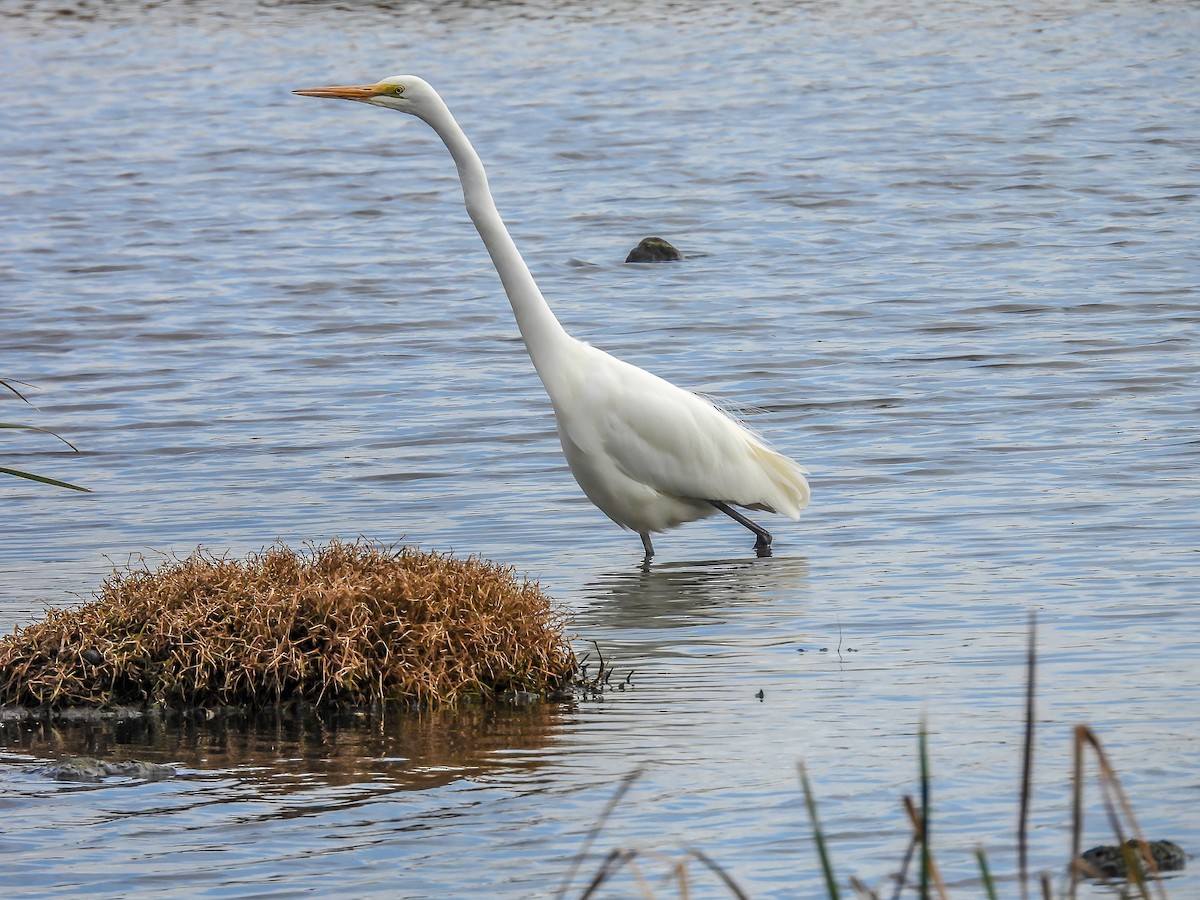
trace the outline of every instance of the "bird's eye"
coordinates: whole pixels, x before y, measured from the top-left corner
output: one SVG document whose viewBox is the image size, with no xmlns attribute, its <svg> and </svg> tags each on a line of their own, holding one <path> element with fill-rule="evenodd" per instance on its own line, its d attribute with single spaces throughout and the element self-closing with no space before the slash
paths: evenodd
<svg viewBox="0 0 1200 900">
<path fill-rule="evenodd" d="M 391 91 L 394 94 L 398 96 L 404 92 L 404 86 L 398 84 L 392 86 Z"/>
</svg>

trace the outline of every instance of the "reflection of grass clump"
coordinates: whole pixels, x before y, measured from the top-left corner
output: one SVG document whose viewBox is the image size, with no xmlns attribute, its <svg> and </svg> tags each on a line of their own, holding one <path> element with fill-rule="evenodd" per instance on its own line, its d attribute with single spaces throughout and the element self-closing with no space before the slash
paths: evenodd
<svg viewBox="0 0 1200 900">
<path fill-rule="evenodd" d="M 279 545 L 243 560 L 220 559 L 202 551 L 159 567 L 113 572 L 94 601 L 76 609 L 50 612 L 45 619 L 0 640 L 0 702 L 39 707 L 156 703 L 171 706 L 265 705 L 295 700 L 358 705 L 394 699 L 427 706 L 511 690 L 545 693 L 567 682 L 576 662 L 562 631 L 565 622 L 535 585 L 518 581 L 511 570 L 482 561 L 336 541 L 303 554 Z"/>
</svg>

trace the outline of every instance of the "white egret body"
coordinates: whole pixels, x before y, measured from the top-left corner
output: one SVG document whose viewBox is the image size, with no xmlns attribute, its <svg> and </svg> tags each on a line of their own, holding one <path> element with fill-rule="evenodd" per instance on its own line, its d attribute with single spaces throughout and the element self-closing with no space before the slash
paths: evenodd
<svg viewBox="0 0 1200 900">
<path fill-rule="evenodd" d="M 735 510 L 734 506 L 783 514 L 797 520 L 810 495 L 804 467 L 767 447 L 759 438 L 709 401 L 568 335 L 548 306 L 497 211 L 481 161 L 441 97 L 421 78 L 402 74 L 366 86 L 335 86 L 294 91 L 298 95 L 353 100 L 412 114 L 430 125 L 444 142 L 458 168 L 466 208 L 489 253 L 509 299 L 524 343 L 554 408 L 559 436 L 569 467 L 587 497 L 615 523 L 639 533 L 648 559 L 653 553 L 650 535 L 722 511 L 755 532 L 758 555 L 770 554 L 771 534 Z"/>
</svg>

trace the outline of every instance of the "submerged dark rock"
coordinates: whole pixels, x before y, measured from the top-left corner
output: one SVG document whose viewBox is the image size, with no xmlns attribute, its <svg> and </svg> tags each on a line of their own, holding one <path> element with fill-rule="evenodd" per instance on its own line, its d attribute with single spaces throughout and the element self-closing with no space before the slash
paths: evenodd
<svg viewBox="0 0 1200 900">
<path fill-rule="evenodd" d="M 642 240 L 627 256 L 626 263 L 649 262 L 657 262 L 679 260 L 682 256 L 679 250 L 662 238 L 656 237 L 649 237 Z"/>
<path fill-rule="evenodd" d="M 1092 848 L 1082 853 L 1080 858 L 1106 878 L 1126 879 L 1129 874 L 1126 859 L 1126 851 L 1130 851 L 1145 865 L 1140 846 L 1142 842 L 1131 839 L 1123 845 L 1103 845 Z M 1180 846 L 1171 841 L 1161 840 L 1146 842 L 1158 872 L 1176 871 L 1183 869 L 1186 863 L 1186 854 Z"/>
<path fill-rule="evenodd" d="M 100 782 L 107 777 L 125 777 L 148 781 L 158 781 L 173 777 L 176 773 L 173 767 L 141 761 L 117 761 L 113 762 L 87 757 L 69 757 L 39 768 L 38 773 L 57 780 L 90 783 Z"/>
</svg>

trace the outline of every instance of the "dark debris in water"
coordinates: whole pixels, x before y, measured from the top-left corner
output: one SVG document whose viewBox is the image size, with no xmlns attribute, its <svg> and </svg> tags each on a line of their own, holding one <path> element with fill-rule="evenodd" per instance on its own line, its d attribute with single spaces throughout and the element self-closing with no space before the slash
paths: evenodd
<svg viewBox="0 0 1200 900">
<path fill-rule="evenodd" d="M 146 781 L 157 781 L 173 778 L 177 773 L 173 767 L 149 762 L 133 760 L 125 761 L 110 761 L 87 757 L 67 757 L 59 761 L 38 767 L 34 772 L 56 780 L 87 783 L 98 783 L 109 777 L 131 778 Z"/>
<path fill-rule="evenodd" d="M 1187 854 L 1178 844 L 1168 840 L 1144 842 L 1131 839 L 1122 845 L 1101 845 L 1083 852 L 1080 858 L 1086 865 L 1086 869 L 1108 879 L 1125 879 L 1129 877 L 1129 859 L 1145 867 L 1141 846 L 1146 845 L 1159 872 L 1179 871 L 1185 867 Z"/>
<path fill-rule="evenodd" d="M 589 674 L 590 662 L 590 655 L 584 657 L 579 663 L 570 683 L 571 692 L 581 696 L 585 699 L 601 699 L 606 692 L 631 690 L 634 686 L 632 679 L 633 670 L 629 670 L 623 679 L 613 680 L 616 669 L 603 656 L 598 645 L 593 642 L 599 664 L 594 674 Z M 555 699 L 562 699 L 570 695 L 564 694 Z"/>
</svg>

